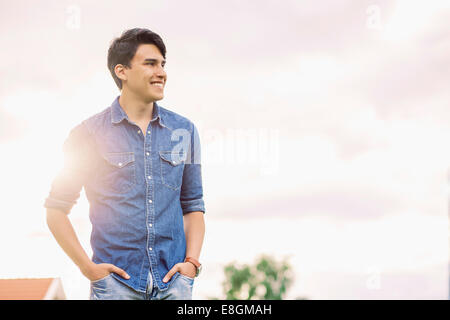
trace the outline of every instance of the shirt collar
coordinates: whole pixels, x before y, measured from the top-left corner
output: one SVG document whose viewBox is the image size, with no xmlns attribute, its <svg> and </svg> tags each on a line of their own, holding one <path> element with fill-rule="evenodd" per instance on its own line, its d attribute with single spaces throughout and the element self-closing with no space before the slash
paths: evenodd
<svg viewBox="0 0 450 320">
<path fill-rule="evenodd" d="M 111 121 L 113 124 L 117 124 L 121 122 L 121 121 L 125 119 L 129 121 L 127 114 L 125 112 L 121 106 L 119 102 L 119 97 L 121 96 L 118 96 L 113 102 L 111 106 Z M 151 120 L 151 122 L 158 120 L 158 122 L 161 126 L 166 127 L 163 122 L 161 110 L 160 106 L 155 101 L 153 107 L 153 116 Z"/>
</svg>

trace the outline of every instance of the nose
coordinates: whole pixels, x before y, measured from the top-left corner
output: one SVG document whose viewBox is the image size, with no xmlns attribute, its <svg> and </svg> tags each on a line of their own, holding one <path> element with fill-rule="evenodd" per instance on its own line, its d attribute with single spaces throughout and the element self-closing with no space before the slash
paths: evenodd
<svg viewBox="0 0 450 320">
<path fill-rule="evenodd" d="M 162 66 L 159 66 L 156 71 L 156 76 L 161 79 L 165 79 L 167 76 L 166 72 Z"/>
</svg>

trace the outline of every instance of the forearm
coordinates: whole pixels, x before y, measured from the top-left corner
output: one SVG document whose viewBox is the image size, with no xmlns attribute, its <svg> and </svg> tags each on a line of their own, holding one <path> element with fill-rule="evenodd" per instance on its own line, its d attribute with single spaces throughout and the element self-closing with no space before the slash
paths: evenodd
<svg viewBox="0 0 450 320">
<path fill-rule="evenodd" d="M 75 264 L 79 267 L 82 272 L 90 266 L 92 262 L 81 245 L 71 223 L 69 219 L 65 213 L 59 210 L 55 209 L 47 209 L 47 224 L 54 237 L 59 245 Z"/>
<path fill-rule="evenodd" d="M 200 259 L 200 254 L 203 242 L 205 232 L 204 213 L 200 211 L 194 211 L 196 212 L 191 212 L 184 215 L 184 228 L 186 239 L 186 257 L 192 257 L 198 260 Z"/>
</svg>

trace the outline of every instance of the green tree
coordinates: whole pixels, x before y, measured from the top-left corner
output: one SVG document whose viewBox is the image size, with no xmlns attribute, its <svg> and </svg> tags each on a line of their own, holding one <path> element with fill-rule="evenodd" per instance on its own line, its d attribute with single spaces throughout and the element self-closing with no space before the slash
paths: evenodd
<svg viewBox="0 0 450 320">
<path fill-rule="evenodd" d="M 294 279 L 292 269 L 286 258 L 280 262 L 267 255 L 262 255 L 258 257 L 253 265 L 237 265 L 233 262 L 225 266 L 224 269 L 226 279 L 223 283 L 224 296 L 226 300 L 248 300 L 252 299 L 259 300 L 281 300 L 291 286 Z"/>
</svg>

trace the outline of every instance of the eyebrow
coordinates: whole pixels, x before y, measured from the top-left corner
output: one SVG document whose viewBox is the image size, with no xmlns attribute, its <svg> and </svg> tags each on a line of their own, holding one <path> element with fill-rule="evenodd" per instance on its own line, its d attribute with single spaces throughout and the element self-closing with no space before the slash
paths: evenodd
<svg viewBox="0 0 450 320">
<path fill-rule="evenodd" d="M 145 62 L 156 62 L 160 61 L 160 60 L 152 58 L 148 58 L 143 61 Z M 162 63 L 164 63 L 165 65 L 166 61 L 165 58 L 164 60 L 163 58 Z"/>
</svg>

